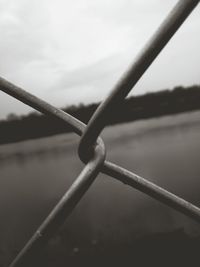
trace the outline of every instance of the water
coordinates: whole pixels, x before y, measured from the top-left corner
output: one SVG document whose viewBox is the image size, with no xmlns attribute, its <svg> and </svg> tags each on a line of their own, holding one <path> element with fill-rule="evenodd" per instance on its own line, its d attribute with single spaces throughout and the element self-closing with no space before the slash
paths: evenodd
<svg viewBox="0 0 200 267">
<path fill-rule="evenodd" d="M 0 247 L 1 261 L 5 262 L 20 249 L 33 232 L 47 215 L 78 175 L 83 167 L 76 153 L 79 139 L 75 134 L 66 134 L 45 138 L 0 146 Z M 102 135 L 107 147 L 108 159 L 148 179 L 195 204 L 200 206 L 200 144 L 199 140 L 200 128 L 200 111 L 140 121 L 108 127 Z M 193 221 L 139 192 L 107 176 L 99 175 L 97 179 L 72 214 L 66 224 L 63 233 L 68 241 L 68 247 L 74 250 L 88 243 L 95 244 L 100 241 L 109 242 L 119 242 L 126 241 L 138 236 L 161 231 L 168 231 L 178 228 L 184 228 L 184 231 L 193 236 L 200 234 L 199 226 Z M 51 242 L 61 242 L 58 236 Z"/>
</svg>

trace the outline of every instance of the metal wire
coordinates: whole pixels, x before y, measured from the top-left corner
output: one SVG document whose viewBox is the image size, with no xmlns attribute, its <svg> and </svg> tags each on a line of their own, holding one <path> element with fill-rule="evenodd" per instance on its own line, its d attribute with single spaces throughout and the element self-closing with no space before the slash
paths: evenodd
<svg viewBox="0 0 200 267">
<path fill-rule="evenodd" d="M 166 204 L 181 212 L 194 219 L 200 222 L 200 209 L 194 206 L 190 203 L 167 191 L 161 188 L 145 179 L 122 168 L 108 161 L 105 161 L 101 171 L 106 174 L 135 188 L 136 188 L 152 197 L 157 199 L 165 204 Z M 82 134 L 86 128 L 85 124 L 63 111 L 51 105 L 9 82 L 4 79 L 0 78 L 0 89 L 10 95 L 14 97 L 24 103 L 30 106 L 35 108 L 35 109 L 60 120 L 64 123 L 71 126 L 77 135 L 82 135 Z M 104 144 L 101 138 L 98 138 L 98 144 L 104 148 Z"/>
<path fill-rule="evenodd" d="M 104 144 L 99 135 L 102 130 L 106 125 L 110 117 L 111 111 L 119 105 L 167 43 L 195 7 L 199 2 L 199 0 L 180 0 L 147 44 L 130 68 L 119 81 L 114 89 L 93 115 L 87 126 L 83 123 L 67 113 L 57 108 L 29 93 L 0 77 L 0 90 L 43 113 L 49 115 L 62 121 L 71 127 L 75 133 L 81 136 L 79 147 L 79 155 L 81 159 L 86 165 L 78 177 L 60 201 L 11 264 L 10 267 L 28 266 L 28 264 L 36 258 L 38 250 L 47 242 L 66 219 L 89 188 L 100 171 L 140 191 L 177 210 L 200 223 L 200 209 L 192 204 L 145 179 L 119 166 L 105 160 L 106 156 L 106 152 Z"/>
<path fill-rule="evenodd" d="M 191 218 L 200 223 L 200 209 L 192 204 L 166 190 L 147 180 L 117 165 L 110 162 L 105 162 L 102 172 L 138 190 L 144 193 L 174 209 L 186 215 Z"/>
<path fill-rule="evenodd" d="M 152 37 L 147 43 L 146 45 L 130 67 L 124 74 L 118 82 L 107 98 L 102 103 L 94 114 L 89 123 L 81 139 L 79 149 L 79 154 L 80 156 L 86 152 L 95 142 L 100 133 L 107 123 L 114 110 L 124 99 L 133 87 L 138 81 L 160 52 L 185 20 L 196 6 L 200 0 L 180 0 L 166 18 Z"/>
<path fill-rule="evenodd" d="M 75 181 L 50 214 L 21 251 L 16 258 L 9 267 L 20 266 L 24 266 L 29 263 L 30 259 L 34 260 L 36 254 L 42 247 L 45 242 L 49 240 L 55 232 L 63 223 L 73 210 L 82 197 L 88 189 L 96 177 L 99 172 L 100 168 L 104 161 L 105 157 L 105 147 L 97 145 L 95 151 L 94 157 L 87 163 L 83 170 Z"/>
</svg>

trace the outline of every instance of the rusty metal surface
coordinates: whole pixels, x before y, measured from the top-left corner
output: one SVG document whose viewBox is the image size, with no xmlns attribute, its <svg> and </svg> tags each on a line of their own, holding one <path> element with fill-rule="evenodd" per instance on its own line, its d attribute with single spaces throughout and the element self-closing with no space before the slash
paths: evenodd
<svg viewBox="0 0 200 267">
<path fill-rule="evenodd" d="M 71 126 L 74 132 L 81 136 L 79 147 L 79 155 L 81 160 L 86 164 L 82 171 L 72 185 L 46 219 L 11 264 L 10 267 L 28 266 L 28 262 L 32 259 L 37 257 L 37 252 L 57 230 L 65 221 L 100 172 L 104 173 L 144 193 L 184 214 L 200 223 L 200 209 L 194 205 L 149 181 L 113 163 L 106 161 L 106 152 L 103 140 L 98 136 L 108 122 L 111 112 L 120 105 L 126 96 L 167 43 L 195 7 L 199 2 L 199 0 L 180 0 L 161 25 L 131 66 L 130 68 L 119 81 L 108 97 L 99 107 L 87 125 L 86 125 L 72 116 L 29 93 L 0 77 L 0 90 L 39 111 L 62 121 L 66 124 Z"/>
</svg>

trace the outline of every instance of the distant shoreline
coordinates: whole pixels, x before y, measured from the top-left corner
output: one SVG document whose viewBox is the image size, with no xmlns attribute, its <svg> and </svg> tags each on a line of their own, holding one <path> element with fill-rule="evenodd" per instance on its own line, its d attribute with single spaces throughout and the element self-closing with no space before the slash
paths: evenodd
<svg viewBox="0 0 200 267">
<path fill-rule="evenodd" d="M 181 87 L 175 87 L 172 91 L 166 90 L 154 93 L 150 93 L 140 96 L 127 98 L 122 104 L 121 107 L 111 114 L 109 125 L 117 124 L 125 122 L 135 121 L 141 119 L 156 118 L 165 115 L 171 115 L 189 111 L 200 110 L 200 85 L 195 85 L 187 88 Z M 14 114 L 10 114 L 7 119 L 0 121 L 0 144 L 4 144 L 51 136 L 58 134 L 72 132 L 72 129 L 64 123 L 49 116 L 43 115 L 36 113 L 31 113 L 27 115 L 19 117 Z M 62 109 L 85 123 L 87 123 L 99 105 L 99 104 L 91 104 L 86 106 L 82 104 L 78 106 L 72 106 Z"/>
</svg>

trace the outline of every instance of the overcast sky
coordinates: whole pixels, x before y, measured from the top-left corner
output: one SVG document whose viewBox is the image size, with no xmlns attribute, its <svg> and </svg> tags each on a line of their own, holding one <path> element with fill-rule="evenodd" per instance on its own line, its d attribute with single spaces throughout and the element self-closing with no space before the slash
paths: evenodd
<svg viewBox="0 0 200 267">
<path fill-rule="evenodd" d="M 73 1 L 65 0 L 0 0 L 0 75 L 19 86 L 59 107 L 82 102 L 86 103 L 100 100 L 107 95 L 121 74 L 125 71 L 136 55 L 177 1 L 173 0 L 86 0 L 79 0 Z M 200 83 L 200 7 L 198 6 L 153 64 L 134 88 L 133 93 L 137 94 L 169 88 L 179 85 L 187 86 Z M 0 91 L 0 118 L 4 118 L 9 113 L 13 112 L 19 114 L 27 113 L 31 109 Z"/>
</svg>

